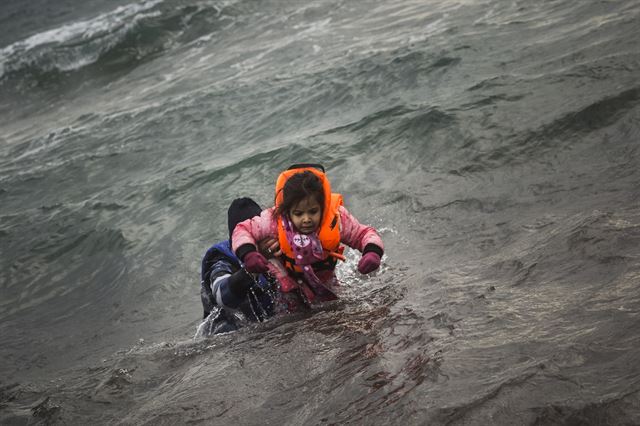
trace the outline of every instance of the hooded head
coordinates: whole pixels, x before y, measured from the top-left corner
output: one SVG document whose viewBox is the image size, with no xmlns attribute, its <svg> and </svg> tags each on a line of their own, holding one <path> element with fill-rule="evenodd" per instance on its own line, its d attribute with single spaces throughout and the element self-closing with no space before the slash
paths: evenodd
<svg viewBox="0 0 640 426">
<path fill-rule="evenodd" d="M 228 219 L 229 237 L 230 241 L 234 229 L 237 224 L 253 217 L 260 215 L 262 210 L 258 204 L 250 198 L 245 197 L 233 200 L 228 210 Z"/>
</svg>

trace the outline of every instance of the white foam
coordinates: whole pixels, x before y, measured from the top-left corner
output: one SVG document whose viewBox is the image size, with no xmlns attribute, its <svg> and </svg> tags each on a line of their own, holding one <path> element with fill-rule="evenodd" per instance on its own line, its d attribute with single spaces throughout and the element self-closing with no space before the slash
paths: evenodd
<svg viewBox="0 0 640 426">
<path fill-rule="evenodd" d="M 68 24 L 30 36 L 26 39 L 16 42 L 0 50 L 0 78 L 9 67 L 7 66 L 11 61 L 20 62 L 25 53 L 51 46 L 73 42 L 89 41 L 135 25 L 141 19 L 160 15 L 159 11 L 145 14 L 140 13 L 151 9 L 165 0 L 151 0 L 142 2 L 121 6 L 110 12 L 98 16 L 92 19 L 80 21 Z M 75 69 L 88 63 L 95 61 L 96 53 L 60 66 L 61 70 Z"/>
</svg>

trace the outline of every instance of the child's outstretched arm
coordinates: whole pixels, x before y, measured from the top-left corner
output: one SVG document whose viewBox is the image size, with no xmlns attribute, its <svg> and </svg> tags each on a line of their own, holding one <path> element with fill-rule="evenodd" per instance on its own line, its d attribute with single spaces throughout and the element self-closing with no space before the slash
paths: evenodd
<svg viewBox="0 0 640 426">
<path fill-rule="evenodd" d="M 348 212 L 346 208 L 340 205 L 341 233 L 341 242 L 362 252 L 363 255 L 358 266 L 359 271 L 364 274 L 371 272 L 379 267 L 381 258 L 384 252 L 384 246 L 381 237 L 373 227 L 360 224 L 357 219 Z"/>
</svg>

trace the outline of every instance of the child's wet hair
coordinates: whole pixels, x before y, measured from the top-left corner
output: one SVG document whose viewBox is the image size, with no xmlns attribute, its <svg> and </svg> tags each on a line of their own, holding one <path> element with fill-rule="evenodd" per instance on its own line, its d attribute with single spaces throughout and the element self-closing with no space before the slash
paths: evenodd
<svg viewBox="0 0 640 426">
<path fill-rule="evenodd" d="M 320 206 L 324 206 L 325 196 L 321 180 L 313 173 L 309 171 L 304 171 L 293 175 L 287 180 L 281 191 L 283 191 L 283 200 L 281 204 L 277 206 L 274 212 L 274 216 L 278 217 L 284 214 L 288 214 L 293 207 L 302 200 L 309 196 L 313 196 Z"/>
</svg>

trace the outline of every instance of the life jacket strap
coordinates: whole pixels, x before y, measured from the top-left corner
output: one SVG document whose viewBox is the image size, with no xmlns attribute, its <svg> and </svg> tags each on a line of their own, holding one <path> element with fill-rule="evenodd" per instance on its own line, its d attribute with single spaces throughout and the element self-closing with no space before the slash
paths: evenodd
<svg viewBox="0 0 640 426">
<path fill-rule="evenodd" d="M 316 262 L 311 265 L 314 271 L 328 270 L 332 270 L 336 268 L 338 257 L 330 256 L 325 259 L 321 261 Z M 282 255 L 284 265 L 287 270 L 293 273 L 296 277 L 303 276 L 301 272 L 297 271 L 295 268 L 296 264 L 294 259 L 289 257 L 285 255 Z"/>
</svg>

